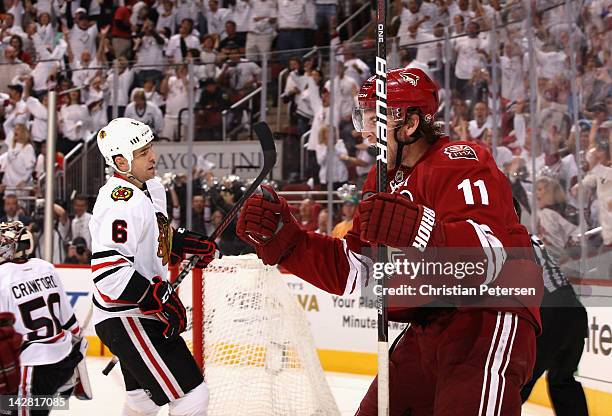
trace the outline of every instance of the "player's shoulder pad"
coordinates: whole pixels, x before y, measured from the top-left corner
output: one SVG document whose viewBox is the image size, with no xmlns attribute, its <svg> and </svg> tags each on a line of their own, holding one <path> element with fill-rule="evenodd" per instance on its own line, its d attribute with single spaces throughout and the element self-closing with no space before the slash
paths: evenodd
<svg viewBox="0 0 612 416">
<path fill-rule="evenodd" d="M 110 197 L 114 201 L 127 201 L 131 199 L 134 195 L 134 191 L 133 187 L 127 186 L 118 185 L 112 189 Z"/>
</svg>

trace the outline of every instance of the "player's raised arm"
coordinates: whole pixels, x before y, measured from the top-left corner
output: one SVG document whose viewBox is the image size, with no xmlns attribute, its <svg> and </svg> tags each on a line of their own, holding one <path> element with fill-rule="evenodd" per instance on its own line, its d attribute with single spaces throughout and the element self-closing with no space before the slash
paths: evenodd
<svg viewBox="0 0 612 416">
<path fill-rule="evenodd" d="M 290 211 L 286 200 L 278 195 L 270 188 L 266 186 L 264 194 L 255 195 L 246 202 L 237 225 L 237 234 L 245 241 L 254 246 L 258 255 L 266 265 L 282 264 L 286 269 L 312 284 L 328 292 L 340 295 L 351 293 L 360 283 L 360 279 L 367 279 L 369 259 L 361 255 L 359 241 L 353 239 L 353 247 L 349 247 L 347 241 L 312 232 L 303 231 Z"/>
</svg>

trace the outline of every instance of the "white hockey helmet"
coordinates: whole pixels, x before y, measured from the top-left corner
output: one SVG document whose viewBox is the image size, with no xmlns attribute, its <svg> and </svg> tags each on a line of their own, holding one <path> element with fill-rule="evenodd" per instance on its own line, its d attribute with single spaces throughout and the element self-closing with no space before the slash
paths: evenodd
<svg viewBox="0 0 612 416">
<path fill-rule="evenodd" d="M 129 166 L 128 172 L 131 171 L 131 163 L 133 159 L 133 152 L 145 146 L 153 140 L 154 136 L 152 131 L 148 125 L 139 121 L 129 118 L 117 118 L 110 121 L 107 126 L 98 131 L 97 140 L 98 147 L 108 165 L 122 173 L 127 173 L 120 170 L 115 163 L 113 157 L 121 155 L 127 159 Z"/>
<path fill-rule="evenodd" d="M 33 252 L 34 246 L 33 236 L 27 228 L 19 221 L 13 221 L 0 223 L 0 263 L 11 261 L 20 258 L 26 258 Z"/>
</svg>

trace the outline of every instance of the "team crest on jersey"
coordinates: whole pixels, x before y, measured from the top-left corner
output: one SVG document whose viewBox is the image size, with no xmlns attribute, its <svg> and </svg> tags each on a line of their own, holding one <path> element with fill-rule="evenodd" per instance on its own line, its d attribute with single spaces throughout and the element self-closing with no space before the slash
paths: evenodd
<svg viewBox="0 0 612 416">
<path fill-rule="evenodd" d="M 409 72 L 400 72 L 399 74 L 402 78 L 413 86 L 416 87 L 418 82 L 420 78 L 419 76 Z"/>
<path fill-rule="evenodd" d="M 133 189 L 131 188 L 126 187 L 122 186 L 117 186 L 119 187 L 114 188 L 111 194 L 111 198 L 115 201 L 128 201 L 133 195 Z"/>
<path fill-rule="evenodd" d="M 469 159 L 478 160 L 476 152 L 471 146 L 464 144 L 458 144 L 456 145 L 451 145 L 445 148 L 444 152 L 451 160 L 458 159 Z"/>
<path fill-rule="evenodd" d="M 171 251 L 172 232 L 169 223 L 168 218 L 160 212 L 156 212 L 157 223 L 159 228 L 158 245 L 157 256 L 162 259 L 162 265 L 164 266 L 169 263 Z"/>
</svg>

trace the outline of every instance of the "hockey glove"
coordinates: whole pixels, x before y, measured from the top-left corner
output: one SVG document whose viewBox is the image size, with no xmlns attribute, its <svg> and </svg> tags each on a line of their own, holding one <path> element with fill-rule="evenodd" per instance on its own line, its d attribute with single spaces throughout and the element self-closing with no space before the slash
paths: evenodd
<svg viewBox="0 0 612 416">
<path fill-rule="evenodd" d="M 192 231 L 187 230 L 184 228 L 179 228 L 173 232 L 171 256 L 171 264 L 176 265 L 185 259 L 185 254 L 194 254 L 199 256 L 200 260 L 194 267 L 202 269 L 215 259 L 215 255 L 218 251 L 216 244 L 208 239 L 205 235 Z"/>
<path fill-rule="evenodd" d="M 266 185 L 262 185 L 262 194 L 257 194 L 248 199 L 242 209 L 237 225 L 237 235 L 244 241 L 254 247 L 259 258 L 267 265 L 276 265 L 289 255 L 298 242 L 301 236 L 305 233 L 293 216 L 285 199 L 278 196 L 272 188 Z"/>
<path fill-rule="evenodd" d="M 22 336 L 14 330 L 13 326 L 15 322 L 14 314 L 7 312 L 2 312 L 0 315 L 0 394 L 15 394 L 18 388 L 20 379 L 20 366 L 19 357 L 22 340 Z"/>
<path fill-rule="evenodd" d="M 429 208 L 411 201 L 407 198 L 398 194 L 382 193 L 377 193 L 362 201 L 359 206 L 360 222 L 360 238 L 364 241 L 381 244 L 391 247 L 400 248 L 415 247 L 422 251 L 427 247 L 438 246 L 443 240 L 442 228 L 437 226 L 435 212 Z"/>
<path fill-rule="evenodd" d="M 169 282 L 163 280 L 158 276 L 154 277 L 151 285 L 143 298 L 139 303 L 139 309 L 146 315 L 154 315 L 160 320 L 166 324 L 163 334 L 166 338 L 174 338 L 186 330 L 186 310 L 180 299 Z"/>
</svg>

